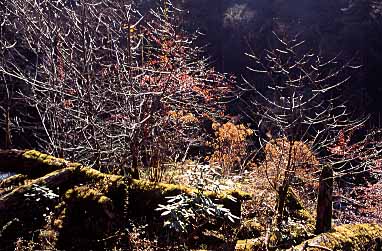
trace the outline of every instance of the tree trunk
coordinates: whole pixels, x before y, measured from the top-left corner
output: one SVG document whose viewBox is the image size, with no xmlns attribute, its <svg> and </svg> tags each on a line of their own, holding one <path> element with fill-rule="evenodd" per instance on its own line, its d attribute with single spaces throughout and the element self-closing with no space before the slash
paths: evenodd
<svg viewBox="0 0 382 251">
<path fill-rule="evenodd" d="M 317 211 L 316 226 L 315 233 L 318 234 L 328 232 L 332 227 L 332 205 L 333 183 L 333 169 L 329 166 L 325 166 L 322 171 L 320 178 L 319 190 L 317 207 Z"/>
</svg>

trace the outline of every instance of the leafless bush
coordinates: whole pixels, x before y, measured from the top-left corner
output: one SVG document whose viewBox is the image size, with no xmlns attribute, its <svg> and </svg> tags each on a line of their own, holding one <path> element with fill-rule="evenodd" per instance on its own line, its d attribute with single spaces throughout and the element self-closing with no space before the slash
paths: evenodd
<svg viewBox="0 0 382 251">
<path fill-rule="evenodd" d="M 374 133 L 365 133 L 357 139 L 351 135 L 354 131 L 362 127 L 367 118 L 359 118 L 353 119 L 351 111 L 347 111 L 345 98 L 341 95 L 344 84 L 351 78 L 347 75 L 349 69 L 358 68 L 349 63 L 341 64 L 335 58 L 327 60 L 304 49 L 303 42 L 296 39 L 289 41 L 284 41 L 275 34 L 279 47 L 266 51 L 264 58 L 249 54 L 255 63 L 255 67 L 248 67 L 252 72 L 261 76 L 265 84 L 262 89 L 246 80 L 242 90 L 242 107 L 244 112 L 258 124 L 258 133 L 264 131 L 259 143 L 261 148 L 265 151 L 265 158 L 260 168 L 264 168 L 268 176 L 271 170 L 271 185 L 278 193 L 277 216 L 277 223 L 282 224 L 286 196 L 289 188 L 296 179 L 314 180 L 317 176 L 320 166 L 328 164 L 333 166 L 338 177 L 367 171 L 372 168 L 381 150 L 381 146 Z M 303 176 L 304 171 L 307 175 Z"/>
<path fill-rule="evenodd" d="M 135 177 L 138 177 L 137 166 L 144 166 L 161 170 L 163 162 L 169 159 L 176 159 L 182 153 L 187 153 L 187 147 L 202 138 L 200 124 L 205 114 L 213 117 L 218 115 L 223 107 L 217 100 L 229 89 L 224 75 L 215 72 L 201 55 L 201 49 L 193 45 L 197 36 L 187 34 L 178 26 L 177 11 L 168 0 L 162 2 L 162 6 L 143 15 L 135 7 L 133 2 L 104 0 L 68 1 L 28 1 L 4 1 L 8 29 L 20 34 L 20 41 L 9 48 L 11 54 L 20 54 L 18 43 L 28 50 L 32 56 L 23 60 L 31 67 L 20 67 L 19 63 L 12 61 L 6 62 L 7 66 L 0 68 L 3 74 L 19 79 L 28 86 L 31 92 L 24 92 L 24 99 L 37 110 L 42 127 L 39 133 L 40 148 L 50 153 L 86 163 L 91 165 L 132 168 Z"/>
</svg>

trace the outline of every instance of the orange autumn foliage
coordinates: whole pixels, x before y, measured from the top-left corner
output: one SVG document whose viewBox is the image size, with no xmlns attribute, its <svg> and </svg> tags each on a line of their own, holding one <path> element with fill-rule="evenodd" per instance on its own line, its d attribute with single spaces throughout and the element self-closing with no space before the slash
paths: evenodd
<svg viewBox="0 0 382 251">
<path fill-rule="evenodd" d="M 198 118 L 193 115 L 195 114 L 189 113 L 191 112 L 186 113 L 183 111 L 174 111 L 172 110 L 167 113 L 167 114 L 169 117 L 170 118 L 177 121 L 177 122 L 181 122 L 187 125 L 188 124 L 195 124 L 199 122 L 199 120 Z"/>
<path fill-rule="evenodd" d="M 228 122 L 222 125 L 218 123 L 213 123 L 212 127 L 215 132 L 216 139 L 214 141 L 211 145 L 214 151 L 212 155 L 208 158 L 211 163 L 218 163 L 222 169 L 223 173 L 226 173 L 233 170 L 236 165 L 240 165 L 243 159 L 247 153 L 247 143 L 246 139 L 253 134 L 252 130 L 241 124 L 240 125 L 236 125 L 230 122 Z"/>
<path fill-rule="evenodd" d="M 299 141 L 290 142 L 287 138 L 277 138 L 269 141 L 264 147 L 265 159 L 261 164 L 259 168 L 260 172 L 263 173 L 274 187 L 278 187 L 282 181 L 288 164 L 292 167 L 291 170 L 295 173 L 295 177 L 302 183 L 308 182 L 315 186 L 315 175 L 319 168 L 319 162 L 309 146 L 303 142 Z"/>
</svg>

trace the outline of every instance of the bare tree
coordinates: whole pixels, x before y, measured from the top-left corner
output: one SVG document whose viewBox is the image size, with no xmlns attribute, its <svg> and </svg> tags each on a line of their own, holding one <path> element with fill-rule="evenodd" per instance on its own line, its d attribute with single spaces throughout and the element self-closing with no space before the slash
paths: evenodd
<svg viewBox="0 0 382 251">
<path fill-rule="evenodd" d="M 357 68 L 349 63 L 341 64 L 335 58 L 327 60 L 303 48 L 304 42 L 296 39 L 285 41 L 275 35 L 279 47 L 275 49 L 266 51 L 264 58 L 249 54 L 256 66 L 247 68 L 260 76 L 265 84 L 262 88 L 247 81 L 241 89 L 242 93 L 241 107 L 245 113 L 257 123 L 259 132 L 264 131 L 264 136 L 260 138 L 260 147 L 267 153 L 261 166 L 269 179 L 272 186 L 278 193 L 277 210 L 277 224 L 280 225 L 284 219 L 284 211 L 288 190 L 294 180 L 303 178 L 310 179 L 316 178 L 321 166 L 329 164 L 333 167 L 337 177 L 347 174 L 368 171 L 375 163 L 381 150 L 379 142 L 375 140 L 375 134 L 365 134 L 357 140 L 353 137 L 350 143 L 351 135 L 365 123 L 366 118 L 353 119 L 351 112 L 347 110 L 345 100 L 341 94 L 344 84 L 351 78 L 347 75 L 348 69 Z M 342 142 L 340 149 L 337 142 Z"/>
<path fill-rule="evenodd" d="M 3 103 L 2 101 L 0 106 L 2 117 L 1 121 L 4 121 L 1 127 L 4 131 L 4 147 L 9 148 L 11 144 L 11 132 L 10 123 L 11 125 L 10 116 L 10 110 L 11 106 L 10 104 L 11 100 L 12 92 L 9 87 L 8 82 L 4 73 L 3 73 L 0 80 L 2 84 L 0 89 L 0 93 L 1 97 L 5 97 Z M 0 57 L 1 59 L 0 63 L 2 68 L 6 67 L 5 66 L 5 61 L 6 57 L 7 49 L 13 45 L 7 43 L 7 41 L 2 38 L 6 35 L 4 29 L 6 18 L 6 14 L 2 7 L 0 11 L 1 16 L 0 23 Z"/>
<path fill-rule="evenodd" d="M 39 133 L 40 148 L 50 153 L 86 163 L 91 165 L 132 168 L 135 177 L 138 177 L 138 167 L 143 166 L 161 169 L 163 162 L 173 159 L 186 151 L 189 142 L 194 142 L 202 137 L 200 123 L 204 115 L 215 117 L 220 113 L 223 107 L 218 101 L 229 88 L 224 75 L 217 73 L 208 65 L 208 61 L 202 57 L 202 50 L 194 45 L 196 36 L 185 33 L 178 24 L 177 16 L 178 10 L 172 6 L 171 1 L 163 1 L 158 8 L 142 15 L 131 2 L 119 0 L 53 1 L 28 1 L 6 1 L 5 7 L 13 30 L 21 35 L 21 42 L 33 55 L 32 59 L 25 59 L 32 67 L 33 71 L 28 71 L 13 62 L 8 62 L 13 68 L 0 68 L 3 74 L 19 79 L 30 88 L 30 93 L 24 93 L 25 100 L 37 110 L 42 127 Z M 12 53 L 19 53 L 14 46 Z"/>
</svg>

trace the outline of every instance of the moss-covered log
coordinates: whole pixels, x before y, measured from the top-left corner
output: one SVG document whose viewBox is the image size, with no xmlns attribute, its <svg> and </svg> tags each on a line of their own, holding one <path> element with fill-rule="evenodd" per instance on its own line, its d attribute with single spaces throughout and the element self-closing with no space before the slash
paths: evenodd
<svg viewBox="0 0 382 251">
<path fill-rule="evenodd" d="M 46 174 L 63 168 L 80 166 L 80 163 L 74 163 L 64 159 L 54 157 L 50 155 L 42 153 L 38 151 L 32 150 L 17 150 L 13 149 L 11 150 L 0 150 L 0 172 L 11 172 L 19 174 L 23 174 L 27 175 L 32 178 L 40 177 Z"/>
<path fill-rule="evenodd" d="M 101 198 L 114 199 L 113 208 L 118 209 L 120 213 L 124 210 L 123 205 L 125 196 L 126 186 L 121 176 L 109 175 L 101 173 L 88 167 L 76 166 L 78 167 L 68 167 L 63 169 L 57 170 L 35 180 L 31 180 L 24 185 L 22 185 L 0 196 L 0 227 L 4 228 L 0 232 L 0 243 L 7 245 L 11 245 L 18 237 L 22 236 L 27 239 L 29 234 L 37 229 L 41 229 L 46 222 L 45 216 L 56 207 L 59 201 L 65 199 L 66 191 L 80 184 L 86 185 L 87 184 L 98 189 L 100 193 L 102 193 L 106 196 Z M 89 197 L 85 196 L 84 201 L 93 204 L 90 201 L 97 197 Z M 85 211 L 85 209 L 80 207 L 70 206 L 68 202 L 66 205 L 71 208 L 76 208 Z M 71 223 L 76 226 L 78 222 L 74 221 Z M 101 218 L 105 218 L 104 213 Z"/>
<path fill-rule="evenodd" d="M 307 241 L 293 248 L 289 249 L 289 251 L 320 251 L 324 250 L 341 251 L 358 251 L 377 250 L 375 246 L 379 245 L 380 239 L 382 235 L 382 226 L 377 224 L 351 224 L 347 225 L 343 225 L 335 228 L 330 232 L 324 233 L 319 235 L 314 238 Z"/>
<path fill-rule="evenodd" d="M 57 188 L 63 185 L 74 177 L 75 168 L 67 168 L 50 173 L 43 177 L 39 178 L 35 180 L 29 184 L 20 186 L 13 190 L 7 193 L 0 197 L 0 214 L 4 216 L 9 211 L 16 211 L 21 208 L 25 207 L 24 203 L 25 201 L 25 196 L 27 193 L 32 191 L 34 187 L 39 186 L 44 186 L 48 188 Z"/>
<path fill-rule="evenodd" d="M 25 184 L 28 178 L 26 175 L 21 174 L 17 174 L 0 181 L 0 196 L 2 196 L 8 192 L 20 186 Z"/>
<path fill-rule="evenodd" d="M 192 188 L 181 185 L 158 183 L 141 180 L 133 180 L 129 186 L 129 204 L 133 206 L 129 210 L 134 217 L 138 217 L 150 215 L 153 215 L 154 209 L 158 207 L 158 204 L 162 204 L 166 203 L 166 197 L 177 195 L 183 193 L 191 196 L 197 193 L 197 190 Z M 235 190 L 229 190 L 218 194 L 211 192 L 206 192 L 205 195 L 217 201 L 217 203 L 223 204 L 227 208 L 235 215 L 240 216 L 241 212 L 241 201 L 250 199 L 251 195 L 247 193 Z M 230 196 L 234 197 L 237 201 L 236 203 L 230 199 Z"/>
<path fill-rule="evenodd" d="M 34 236 L 49 236 L 49 243 L 55 243 L 57 247 L 68 250 L 85 248 L 84 243 L 93 249 L 106 247 L 103 238 L 120 228 L 125 229 L 123 218 L 128 217 L 152 217 L 159 203 L 165 203 L 168 196 L 184 193 L 191 195 L 197 190 L 184 186 L 127 179 L 122 176 L 105 174 L 94 169 L 77 163 L 73 163 L 34 151 L 26 151 L 13 150 L 9 151 L 0 151 L 4 154 L 0 158 L 0 171 L 19 173 L 0 182 L 0 243 L 7 249 L 12 249 L 16 240 L 21 237 L 28 240 Z M 240 216 L 240 209 L 241 201 L 250 198 L 249 194 L 238 191 L 227 191 L 219 194 L 211 193 L 205 194 L 223 204 L 235 214 Z M 235 197 L 239 202 L 230 201 L 229 196 Z M 49 213 L 51 215 L 48 224 L 46 217 Z M 109 241 L 114 241 L 114 238 L 105 238 Z"/>
<path fill-rule="evenodd" d="M 29 184 L 20 186 L 0 197 L 0 213 L 13 209 L 13 210 L 24 207 L 23 202 L 25 198 L 25 194 L 31 191 L 35 186 L 42 186 L 56 191 L 59 187 L 58 193 L 64 192 L 68 189 L 78 184 L 83 184 L 90 183 L 97 184 L 105 190 L 109 187 L 121 182 L 128 186 L 131 198 L 130 201 L 133 206 L 131 210 L 137 212 L 132 214 L 145 215 L 150 214 L 158 205 L 158 203 L 163 203 L 166 201 L 165 197 L 183 193 L 191 195 L 197 190 L 180 185 L 160 183 L 138 180 L 125 180 L 122 176 L 105 174 L 88 167 L 78 166 L 76 167 L 70 167 L 55 171 L 35 180 L 29 182 Z M 250 198 L 249 194 L 234 190 L 232 191 L 226 191 L 218 194 L 207 192 L 206 195 L 217 200 L 225 205 L 233 211 L 240 211 L 240 201 Z M 239 200 L 238 203 L 231 201 L 228 196 L 232 196 Z"/>
<path fill-rule="evenodd" d="M 109 237 L 120 229 L 124 229 L 127 223 L 124 213 L 124 209 L 116 205 L 112 199 L 98 189 L 85 186 L 80 186 L 68 190 L 63 197 L 63 201 L 57 206 L 53 217 L 52 228 L 56 231 L 55 247 L 59 249 L 74 250 L 102 250 L 104 246 L 108 246 L 107 242 L 112 242 L 116 240 Z M 121 191 L 119 196 L 128 196 Z M 121 197 L 118 201 L 124 199 Z"/>
<path fill-rule="evenodd" d="M 0 189 L 3 189 L 12 187 L 16 186 L 16 187 L 23 184 L 26 179 L 27 181 L 28 177 L 25 175 L 21 174 L 17 174 L 0 181 Z"/>
</svg>

